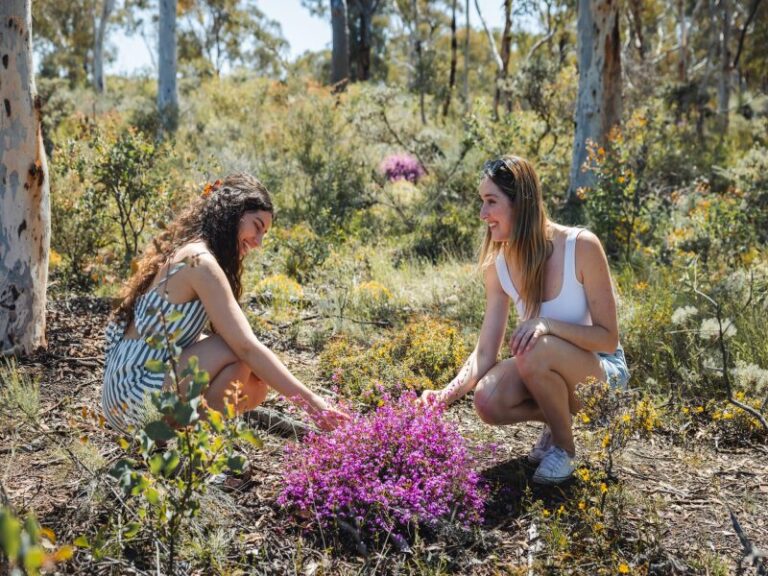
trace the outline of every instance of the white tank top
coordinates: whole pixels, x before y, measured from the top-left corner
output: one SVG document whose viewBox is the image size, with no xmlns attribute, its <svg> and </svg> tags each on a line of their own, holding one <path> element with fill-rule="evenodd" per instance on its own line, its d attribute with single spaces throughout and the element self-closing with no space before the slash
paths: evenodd
<svg viewBox="0 0 768 576">
<path fill-rule="evenodd" d="M 553 299 L 542 303 L 540 309 L 539 316 L 578 325 L 592 325 L 587 299 L 583 285 L 576 276 L 575 255 L 576 238 L 583 229 L 577 228 L 570 228 L 566 239 L 564 259 L 562 288 L 559 294 Z M 517 290 L 512 282 L 504 255 L 504 251 L 500 251 L 496 258 L 495 263 L 498 276 L 504 292 L 510 296 L 515 304 L 519 318 L 525 319 L 525 305 Z"/>
</svg>

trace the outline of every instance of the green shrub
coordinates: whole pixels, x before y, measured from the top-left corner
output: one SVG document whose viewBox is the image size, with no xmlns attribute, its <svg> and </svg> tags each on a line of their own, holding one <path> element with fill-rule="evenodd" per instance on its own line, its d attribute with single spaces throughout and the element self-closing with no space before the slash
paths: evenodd
<svg viewBox="0 0 768 576">
<path fill-rule="evenodd" d="M 469 354 L 469 349 L 460 332 L 451 324 L 430 317 L 421 317 L 411 321 L 400 330 L 392 330 L 380 336 L 369 346 L 359 345 L 342 336 L 330 342 L 321 355 L 321 370 L 324 376 L 333 380 L 344 394 L 368 404 L 375 403 L 383 390 L 403 387 L 417 392 L 443 386 L 453 378 Z"/>
</svg>

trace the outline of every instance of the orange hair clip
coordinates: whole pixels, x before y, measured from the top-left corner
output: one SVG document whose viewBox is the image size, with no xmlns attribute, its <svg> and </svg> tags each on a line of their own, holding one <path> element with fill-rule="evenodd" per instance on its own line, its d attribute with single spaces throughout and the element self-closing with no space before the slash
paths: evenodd
<svg viewBox="0 0 768 576">
<path fill-rule="evenodd" d="M 208 197 L 209 195 L 220 187 L 222 183 L 220 179 L 218 179 L 212 183 L 208 182 L 205 186 L 202 193 L 202 197 Z"/>
</svg>

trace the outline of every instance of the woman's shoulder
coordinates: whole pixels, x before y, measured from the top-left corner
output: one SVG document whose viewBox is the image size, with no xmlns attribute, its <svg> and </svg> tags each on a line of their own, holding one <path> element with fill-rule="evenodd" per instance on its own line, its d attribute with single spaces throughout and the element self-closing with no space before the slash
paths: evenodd
<svg viewBox="0 0 768 576">
<path fill-rule="evenodd" d="M 202 265 L 218 264 L 213 254 L 204 242 L 200 241 L 193 241 L 180 246 L 174 253 L 170 261 L 171 266 L 185 265 L 191 267 Z"/>
</svg>

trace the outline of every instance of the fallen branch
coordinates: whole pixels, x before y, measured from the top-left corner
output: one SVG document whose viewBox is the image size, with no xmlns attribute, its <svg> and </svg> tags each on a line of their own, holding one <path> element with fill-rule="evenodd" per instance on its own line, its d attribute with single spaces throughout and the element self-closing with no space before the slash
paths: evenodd
<svg viewBox="0 0 768 576">
<path fill-rule="evenodd" d="M 753 567 L 757 568 L 757 574 L 760 576 L 768 576 L 768 569 L 765 564 L 764 560 L 768 558 L 768 552 L 757 548 L 745 534 L 734 512 L 728 506 L 728 509 L 734 529 L 742 545 L 744 551 L 744 555 L 739 562 L 738 567 L 738 573 L 741 574 L 744 562 L 750 563 Z"/>
<path fill-rule="evenodd" d="M 309 426 L 282 413 L 268 408 L 258 407 L 242 415 L 249 424 L 254 424 L 260 428 L 264 429 L 269 433 L 274 433 L 283 437 L 299 439 L 307 434 L 312 430 Z"/>
</svg>

